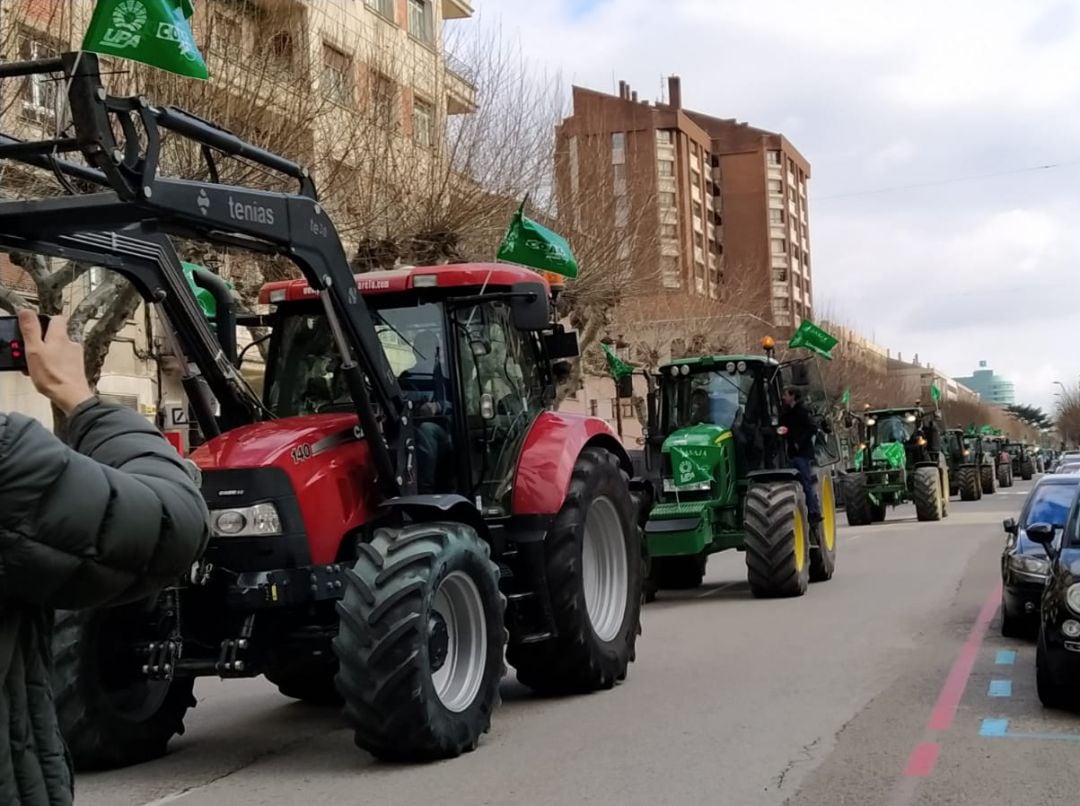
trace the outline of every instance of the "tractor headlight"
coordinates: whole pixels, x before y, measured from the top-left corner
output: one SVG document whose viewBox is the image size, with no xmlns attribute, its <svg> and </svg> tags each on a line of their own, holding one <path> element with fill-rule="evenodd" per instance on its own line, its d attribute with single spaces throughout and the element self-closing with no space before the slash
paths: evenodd
<svg viewBox="0 0 1080 806">
<path fill-rule="evenodd" d="M 864 423 L 868 426 L 872 426 L 876 424 L 876 419 L 873 417 L 867 417 Z"/>
<path fill-rule="evenodd" d="M 216 537 L 272 536 L 281 534 L 281 521 L 275 506 L 269 503 L 261 503 L 253 506 L 211 511 L 211 524 L 212 534 Z"/>
<path fill-rule="evenodd" d="M 1080 615 L 1080 583 L 1075 583 L 1068 588 L 1066 596 L 1066 602 L 1070 610 Z"/>
<path fill-rule="evenodd" d="M 711 481 L 696 482 L 689 484 L 678 486 L 670 479 L 665 479 L 663 485 L 664 491 L 670 493 L 679 493 L 709 491 L 711 488 Z"/>
</svg>

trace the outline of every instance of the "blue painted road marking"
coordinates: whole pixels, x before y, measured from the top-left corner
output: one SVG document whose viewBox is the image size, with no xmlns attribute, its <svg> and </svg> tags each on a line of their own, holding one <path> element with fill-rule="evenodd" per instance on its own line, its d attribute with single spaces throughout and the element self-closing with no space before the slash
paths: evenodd
<svg viewBox="0 0 1080 806">
<path fill-rule="evenodd" d="M 979 732 L 980 736 L 990 738 L 1028 739 L 1039 740 L 1054 740 L 1076 742 L 1080 742 L 1080 734 L 1036 733 L 1027 733 L 1009 732 L 1008 727 L 1009 719 L 986 718 L 982 721 Z"/>
<path fill-rule="evenodd" d="M 1011 697 L 1012 693 L 1012 680 L 995 679 L 990 681 L 988 692 L 988 696 L 993 697 Z"/>
<path fill-rule="evenodd" d="M 1010 650 L 999 650 L 996 655 L 995 663 L 998 665 L 1011 665 L 1015 663 L 1016 656 L 1017 652 Z"/>
</svg>

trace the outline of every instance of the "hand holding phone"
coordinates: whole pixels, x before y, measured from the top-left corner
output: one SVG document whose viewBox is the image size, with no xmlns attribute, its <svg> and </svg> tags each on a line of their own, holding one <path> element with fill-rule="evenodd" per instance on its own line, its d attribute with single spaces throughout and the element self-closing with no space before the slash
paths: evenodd
<svg viewBox="0 0 1080 806">
<path fill-rule="evenodd" d="M 21 329 L 18 316 L 0 316 L 0 372 L 16 371 L 27 372 L 27 367 L 25 341 Z M 38 318 L 42 335 L 46 332 L 49 324 L 49 317 L 39 314 Z"/>
<path fill-rule="evenodd" d="M 6 338 L 0 333 L 0 340 L 6 341 L 6 345 L 0 345 L 0 370 L 7 364 L 22 364 L 9 369 L 25 369 L 38 391 L 67 415 L 93 395 L 85 375 L 83 347 L 68 336 L 68 318 L 62 315 L 51 317 L 41 317 L 28 309 L 19 313 L 17 324 L 12 334 L 15 338 Z"/>
</svg>

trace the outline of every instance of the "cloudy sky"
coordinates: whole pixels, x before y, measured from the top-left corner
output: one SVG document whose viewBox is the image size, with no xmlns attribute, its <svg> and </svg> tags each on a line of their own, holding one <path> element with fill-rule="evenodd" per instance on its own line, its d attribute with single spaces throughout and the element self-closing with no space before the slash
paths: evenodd
<svg viewBox="0 0 1080 806">
<path fill-rule="evenodd" d="M 1076 383 L 1080 369 L 1080 241 L 1080 3 L 1070 0 L 911 1 L 839 0 L 475 0 L 483 17 L 500 17 L 504 34 L 515 37 L 536 64 L 561 72 L 563 81 L 611 91 L 618 79 L 626 80 L 645 97 L 658 98 L 663 75 L 680 74 L 685 105 L 784 133 L 812 163 L 810 214 L 816 309 L 833 311 L 906 359 L 916 354 L 952 375 L 967 375 L 981 359 L 1016 382 L 1019 400 L 1051 408 L 1055 380 Z"/>
</svg>

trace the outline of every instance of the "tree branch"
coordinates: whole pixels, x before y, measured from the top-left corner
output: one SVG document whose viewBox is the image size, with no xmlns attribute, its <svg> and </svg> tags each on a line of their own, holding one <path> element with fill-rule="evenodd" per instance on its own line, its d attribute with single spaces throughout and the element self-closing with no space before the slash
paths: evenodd
<svg viewBox="0 0 1080 806">
<path fill-rule="evenodd" d="M 2 286 L 0 286 L 0 309 L 7 311 L 13 314 L 22 309 L 31 307 L 28 301 L 22 295 L 15 291 Z"/>
</svg>

